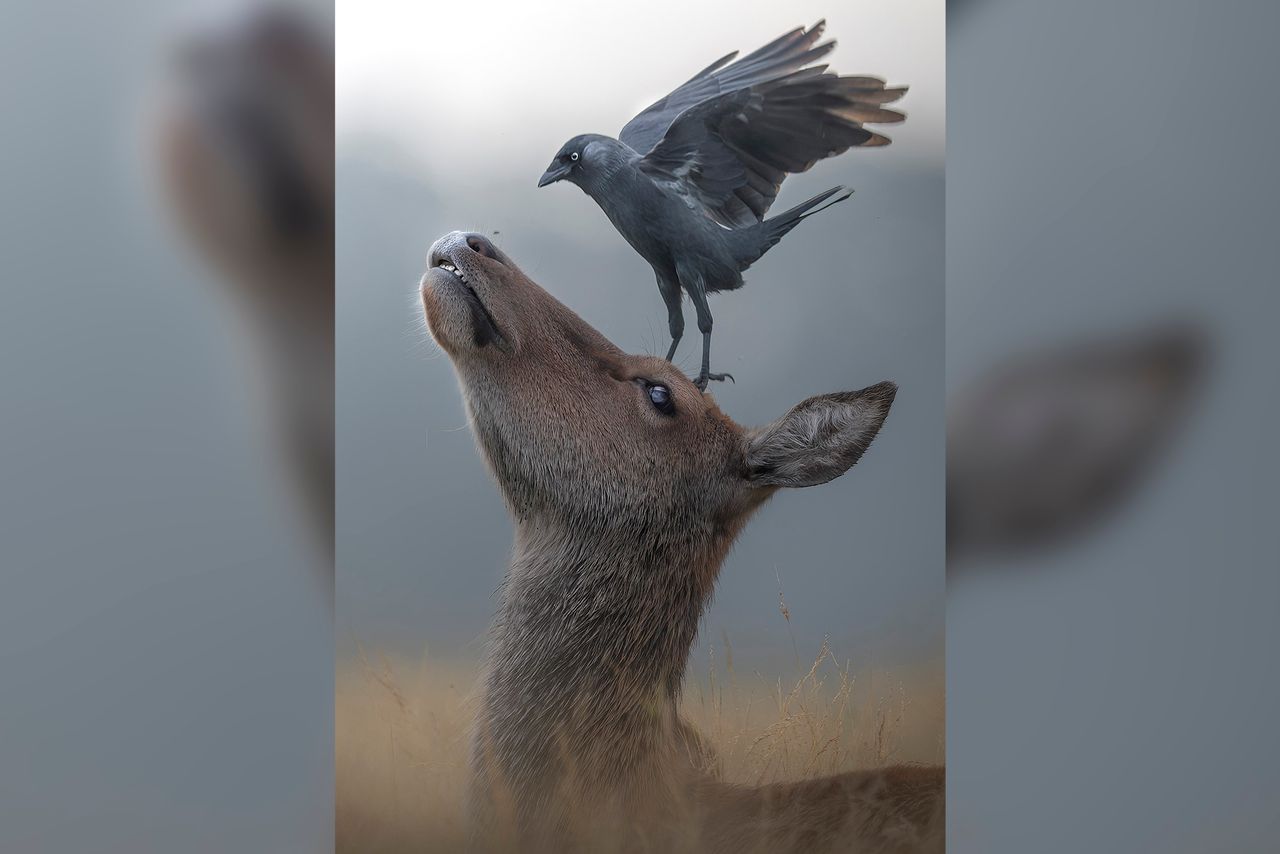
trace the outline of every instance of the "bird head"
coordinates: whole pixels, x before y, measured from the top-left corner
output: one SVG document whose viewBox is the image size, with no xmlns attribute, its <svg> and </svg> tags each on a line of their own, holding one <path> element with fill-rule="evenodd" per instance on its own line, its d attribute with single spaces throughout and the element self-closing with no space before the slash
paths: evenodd
<svg viewBox="0 0 1280 854">
<path fill-rule="evenodd" d="M 582 186 L 597 172 L 607 154 L 606 150 L 607 146 L 602 144 L 612 141 L 597 134 L 582 134 L 572 138 L 562 146 L 549 166 L 539 180 L 538 186 L 542 187 L 563 180 Z"/>
</svg>

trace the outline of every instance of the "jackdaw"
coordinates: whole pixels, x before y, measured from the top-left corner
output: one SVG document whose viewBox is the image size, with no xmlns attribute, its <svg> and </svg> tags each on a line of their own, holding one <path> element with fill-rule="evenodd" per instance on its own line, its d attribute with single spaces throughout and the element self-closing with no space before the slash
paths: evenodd
<svg viewBox="0 0 1280 854">
<path fill-rule="evenodd" d="M 666 359 L 672 359 L 683 333 L 682 287 L 692 299 L 703 340 L 701 369 L 695 383 L 704 390 L 708 381 L 733 377 L 709 372 L 712 321 L 706 294 L 742 287 L 742 273 L 804 218 L 849 197 L 852 191 L 838 185 L 770 219 L 764 219 L 787 174 L 805 171 L 818 161 L 855 147 L 888 145 L 890 139 L 864 128 L 862 124 L 902 122 L 904 114 L 882 106 L 900 99 L 907 87 L 887 88 L 884 80 L 866 76 L 838 76 L 824 65 L 809 66 L 835 48 L 835 41 L 818 42 L 826 23 L 821 21 L 807 29 L 797 28 L 735 62 L 737 50 L 721 58 L 628 122 L 616 139 L 597 134 L 576 135 L 561 148 L 537 186 L 568 179 L 593 198 L 632 247 L 651 264 L 668 311 L 672 341 Z"/>
</svg>

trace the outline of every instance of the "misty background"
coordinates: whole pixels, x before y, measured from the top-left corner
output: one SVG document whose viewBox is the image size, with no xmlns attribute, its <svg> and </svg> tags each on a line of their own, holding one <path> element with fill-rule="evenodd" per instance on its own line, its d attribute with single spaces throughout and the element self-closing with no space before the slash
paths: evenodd
<svg viewBox="0 0 1280 854">
<path fill-rule="evenodd" d="M 944 596 L 943 443 L 943 7 L 938 2 L 733 7 L 659 3 L 625 11 L 480 3 L 454 8 L 392 3 L 341 4 L 338 9 L 337 162 L 337 631 L 339 660 L 366 650 L 473 663 L 479 659 L 510 549 L 511 523 L 469 432 L 452 367 L 427 334 L 416 289 L 430 243 L 453 228 L 486 232 L 531 277 L 627 351 L 662 354 L 667 346 L 666 315 L 649 267 L 617 234 L 594 202 L 569 184 L 537 190 L 535 181 L 565 139 L 587 130 L 614 134 L 633 114 L 730 49 L 749 51 L 796 26 L 828 18 L 828 35 L 840 40 L 830 65 L 843 74 L 869 73 L 912 88 L 900 104 L 908 120 L 885 128 L 894 144 L 879 150 L 854 150 L 786 180 L 778 211 L 836 183 L 855 188 L 853 199 L 805 223 L 747 272 L 744 290 L 714 298 L 713 366 L 738 378 L 710 389 L 723 409 L 747 426 L 767 422 L 808 396 L 894 379 L 901 388 L 888 420 L 868 455 L 845 477 L 822 487 L 781 493 L 749 525 L 725 565 L 694 656 L 694 672 L 707 669 L 708 647 L 727 634 L 740 668 L 775 675 L 811 661 L 828 634 L 837 658 L 867 668 L 941 676 Z M 696 372 L 697 335 L 683 342 L 676 361 Z M 779 611 L 779 580 L 791 615 L 789 627 Z"/>
<path fill-rule="evenodd" d="M 156 128 L 177 51 L 189 38 L 233 25 L 259 5 L 133 0 L 121 4 L 5 5 L 0 33 L 0 105 L 6 118 L 0 173 L 2 196 L 0 319 L 0 579 L 0 850 L 17 852 L 332 851 L 332 629 L 330 597 L 316 581 L 317 557 L 267 434 L 257 354 L 220 278 L 195 254 L 166 201 L 157 168 Z M 332 26 L 328 5 L 312 3 L 301 10 L 323 33 Z"/>
<path fill-rule="evenodd" d="M 1274 849 L 1280 829 L 1280 742 L 1273 736 L 1280 696 L 1275 675 L 1280 636 L 1276 525 L 1280 466 L 1274 439 L 1280 404 L 1275 374 L 1277 291 L 1275 235 L 1280 207 L 1280 174 L 1274 166 L 1277 5 L 1247 2 L 1199 3 L 1194 0 L 1056 3 L 1010 0 L 964 0 L 948 9 L 947 392 L 959 393 L 997 364 L 1050 347 L 1088 347 L 1096 340 L 1136 339 L 1171 320 L 1200 330 L 1208 356 L 1202 390 L 1134 498 L 1079 537 L 1037 554 L 987 558 L 947 578 L 948 848 L 955 854 L 1039 851 L 1254 852 Z"/>
</svg>

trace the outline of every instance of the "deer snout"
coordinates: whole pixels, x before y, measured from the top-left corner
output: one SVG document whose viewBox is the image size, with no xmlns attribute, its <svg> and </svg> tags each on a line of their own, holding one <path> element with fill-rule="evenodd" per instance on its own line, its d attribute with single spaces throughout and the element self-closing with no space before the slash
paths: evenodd
<svg viewBox="0 0 1280 854">
<path fill-rule="evenodd" d="M 501 254 L 489 239 L 483 235 L 476 233 L 465 234 L 465 242 L 467 247 L 476 253 L 499 263 L 505 263 Z"/>
<path fill-rule="evenodd" d="M 447 262 L 458 264 L 466 264 L 462 256 L 471 253 L 484 257 L 509 267 L 505 257 L 488 238 L 481 234 L 454 231 L 438 239 L 432 246 L 428 255 L 428 266 L 435 267 Z"/>
</svg>

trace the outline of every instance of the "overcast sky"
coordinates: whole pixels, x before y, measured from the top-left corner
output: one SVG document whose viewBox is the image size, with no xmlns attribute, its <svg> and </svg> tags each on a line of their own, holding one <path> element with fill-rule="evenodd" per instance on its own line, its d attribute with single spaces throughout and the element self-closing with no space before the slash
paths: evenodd
<svg viewBox="0 0 1280 854">
<path fill-rule="evenodd" d="M 682 0 L 654 0 L 635 4 L 494 2 L 422 3 L 411 0 L 364 0 L 337 5 L 337 129 L 340 143 L 369 135 L 398 146 L 424 174 L 440 179 L 457 178 L 461 163 L 496 172 L 528 173 L 518 167 L 529 155 L 548 162 L 563 141 L 578 131 L 615 134 L 630 117 L 723 54 L 738 48 L 745 54 L 790 29 L 826 18 L 829 36 L 840 42 L 828 61 L 839 73 L 880 75 L 894 85 L 910 84 L 911 134 L 897 134 L 894 156 L 940 164 L 943 156 L 945 36 L 942 0 L 886 0 L 780 3 L 775 0 L 693 3 Z"/>
</svg>

